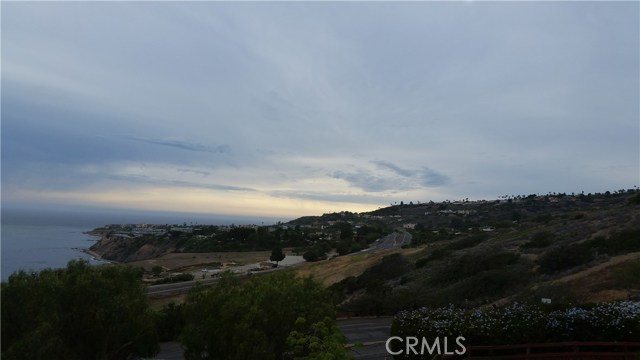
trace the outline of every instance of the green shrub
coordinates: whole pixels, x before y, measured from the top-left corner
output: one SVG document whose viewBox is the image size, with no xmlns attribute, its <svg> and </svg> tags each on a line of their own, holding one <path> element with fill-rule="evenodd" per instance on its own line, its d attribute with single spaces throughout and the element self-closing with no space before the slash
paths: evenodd
<svg viewBox="0 0 640 360">
<path fill-rule="evenodd" d="M 546 231 L 540 231 L 542 232 L 535 233 L 528 242 L 522 245 L 522 249 L 535 248 L 543 248 L 548 246 L 553 243 L 553 235 Z"/>
<path fill-rule="evenodd" d="M 397 278 L 403 275 L 409 268 L 410 264 L 405 257 L 397 253 L 383 257 L 379 262 L 363 272 L 360 276 L 357 277 L 357 284 L 358 288 L 367 288 L 371 284 L 382 280 L 383 281 Z"/>
<path fill-rule="evenodd" d="M 348 350 L 344 346 L 345 340 L 335 328 L 335 312 L 328 292 L 318 283 L 309 278 L 303 279 L 296 278 L 292 272 L 280 272 L 269 275 L 242 280 L 231 276 L 225 276 L 213 287 L 195 287 L 190 291 L 184 304 L 185 324 L 180 339 L 185 348 L 184 359 L 259 359 L 264 360 L 288 358 L 295 353 L 295 358 L 301 359 L 315 353 L 319 347 L 327 349 L 329 358 L 340 359 L 348 359 Z M 315 336 L 313 343 L 307 342 Z M 318 326 L 324 327 L 321 332 Z"/>
<path fill-rule="evenodd" d="M 457 241 L 450 244 L 447 248 L 451 250 L 458 250 L 473 247 L 481 243 L 490 237 L 485 233 L 477 234 L 478 235 L 469 236 Z"/>
<path fill-rule="evenodd" d="M 156 324 L 158 331 L 158 336 L 160 341 L 176 341 L 185 324 L 183 309 L 184 305 L 171 302 L 159 310 L 156 314 Z"/>
<path fill-rule="evenodd" d="M 168 277 L 161 279 L 159 279 L 153 282 L 154 285 L 164 284 L 177 282 L 190 281 L 194 279 L 194 275 L 189 273 L 183 273 L 185 274 L 180 274 L 172 275 Z"/>
<path fill-rule="evenodd" d="M 640 260 L 634 260 L 632 261 L 628 261 L 613 269 L 613 276 L 618 285 L 628 288 L 636 288 L 640 287 Z"/>
<path fill-rule="evenodd" d="M 505 252 L 488 252 L 480 254 L 466 254 L 455 260 L 442 269 L 436 272 L 431 278 L 429 282 L 435 285 L 441 285 L 453 283 L 458 281 L 478 274 L 484 271 L 501 269 L 509 265 L 517 263 L 520 258 L 519 254 L 503 251 Z"/>
<path fill-rule="evenodd" d="M 573 245 L 564 245 L 551 250 L 542 255 L 538 260 L 539 268 L 539 272 L 546 274 L 550 274 L 561 271 L 570 269 L 590 262 L 594 259 L 592 249 L 584 244 L 575 244 Z"/>
<path fill-rule="evenodd" d="M 429 263 L 430 259 L 427 257 L 423 257 L 425 258 L 421 258 L 417 260 L 416 259 L 415 266 L 417 269 L 421 268 L 425 266 Z"/>
<path fill-rule="evenodd" d="M 421 261 L 421 267 L 425 266 L 428 263 L 434 261 L 443 259 L 451 255 L 453 251 L 448 248 L 442 248 L 442 247 L 432 251 L 430 255 L 425 258 L 424 259 L 423 257 L 424 261 Z M 416 263 L 416 267 L 418 267 L 417 261 Z M 421 260 L 423 259 L 418 259 Z"/>
<path fill-rule="evenodd" d="M 425 307 L 415 310 L 400 312 L 395 316 L 390 335 L 404 338 L 411 336 L 429 339 L 445 336 L 449 337 L 464 336 L 466 344 L 471 346 L 572 341 L 636 341 L 640 336 L 640 302 L 627 301 L 590 306 L 580 306 L 553 310 L 543 306 L 524 305 L 517 303 L 504 307 L 467 310 L 450 306 L 434 308 Z M 419 359 L 421 355 L 401 355 L 399 359 Z"/>
<path fill-rule="evenodd" d="M 122 266 L 92 266 L 84 260 L 74 260 L 69 262 L 66 269 L 46 269 L 38 273 L 16 272 L 1 286 L 2 359 L 125 359 L 140 356 L 152 356 L 157 350 L 157 337 L 153 314 L 149 308 L 148 297 L 141 281 L 143 270 Z"/>
</svg>

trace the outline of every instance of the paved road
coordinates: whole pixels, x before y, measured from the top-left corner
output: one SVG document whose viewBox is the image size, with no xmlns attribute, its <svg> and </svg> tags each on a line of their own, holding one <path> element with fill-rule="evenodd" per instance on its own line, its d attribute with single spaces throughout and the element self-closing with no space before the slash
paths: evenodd
<svg viewBox="0 0 640 360">
<path fill-rule="evenodd" d="M 404 245 L 410 245 L 412 237 L 408 232 L 404 232 L 400 233 L 395 232 L 391 234 L 377 240 L 369 246 L 370 247 L 359 252 L 351 254 L 352 255 L 370 252 L 374 252 L 402 247 Z"/>
<path fill-rule="evenodd" d="M 198 282 L 204 285 L 211 285 L 218 281 L 217 277 L 212 278 L 210 277 L 201 278 L 201 274 L 196 275 L 194 280 L 190 281 L 185 281 L 165 284 L 148 286 L 147 293 L 150 298 L 161 298 L 186 293 Z M 254 274 L 263 274 L 277 271 L 288 268 L 287 266 L 278 266 L 280 267 L 260 271 L 258 272 L 235 272 L 241 274 L 251 273 Z"/>
<path fill-rule="evenodd" d="M 147 288 L 147 293 L 150 298 L 160 298 L 175 295 L 187 293 L 190 288 L 194 286 L 196 282 L 200 282 L 205 285 L 209 285 L 216 282 L 219 279 L 215 278 L 206 278 L 197 280 L 180 282 L 157 285 L 152 285 Z"/>
<path fill-rule="evenodd" d="M 337 321 L 338 326 L 347 338 L 349 344 L 361 343 L 365 346 L 359 347 L 354 347 L 353 352 L 357 360 L 379 360 L 392 359 L 391 355 L 388 354 L 385 347 L 385 343 L 390 335 L 390 329 L 393 317 L 380 317 L 378 318 L 359 318 L 341 319 Z"/>
<path fill-rule="evenodd" d="M 218 278 L 211 278 L 211 272 L 200 273 L 194 272 L 195 280 L 191 281 L 149 286 L 147 291 L 149 298 L 159 298 L 188 293 L 189 289 L 195 285 L 198 281 L 205 285 L 210 285 L 216 282 Z M 369 248 L 349 255 L 353 255 L 390 249 L 397 248 L 411 243 L 412 235 L 406 232 L 399 233 L 395 232 L 375 241 Z M 298 260 L 286 265 L 285 261 L 279 267 L 258 272 L 260 274 L 281 270 L 288 267 L 293 266 L 299 263 L 299 259 L 295 259 Z M 236 273 L 244 273 L 251 272 L 250 269 L 260 266 L 258 263 L 232 269 Z M 202 280 L 201 276 L 205 274 L 206 278 Z"/>
</svg>

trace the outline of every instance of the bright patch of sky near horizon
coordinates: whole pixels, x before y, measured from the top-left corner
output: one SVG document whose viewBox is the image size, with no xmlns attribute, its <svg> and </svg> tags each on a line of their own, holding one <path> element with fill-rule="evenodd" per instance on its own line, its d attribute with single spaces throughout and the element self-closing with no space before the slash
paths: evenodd
<svg viewBox="0 0 640 360">
<path fill-rule="evenodd" d="M 86 206 L 228 214 L 296 217 L 332 211 L 365 211 L 393 203 L 466 198 L 490 200 L 501 195 L 558 192 L 592 192 L 634 187 L 639 181 L 640 55 L 639 2 L 402 2 L 239 2 L 2 2 L 2 206 Z"/>
</svg>

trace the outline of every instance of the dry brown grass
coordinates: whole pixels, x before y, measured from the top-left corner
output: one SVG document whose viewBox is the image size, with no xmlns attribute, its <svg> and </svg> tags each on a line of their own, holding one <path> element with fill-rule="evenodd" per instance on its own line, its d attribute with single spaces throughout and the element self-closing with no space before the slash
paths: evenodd
<svg viewBox="0 0 640 360">
<path fill-rule="evenodd" d="M 319 281 L 325 286 L 329 286 L 351 276 L 358 276 L 385 256 L 395 253 L 400 253 L 404 255 L 410 255 L 423 249 L 419 248 L 417 249 L 395 249 L 382 251 L 374 253 L 366 253 L 341 256 L 331 259 L 310 263 L 305 263 L 295 268 L 296 274 L 301 277 L 306 277 L 310 276 Z"/>
<path fill-rule="evenodd" d="M 157 265 L 161 266 L 168 271 L 187 270 L 204 266 L 211 263 L 231 264 L 242 265 L 261 262 L 268 261 L 271 254 L 271 251 L 256 251 L 252 252 L 228 252 L 206 253 L 172 253 L 164 255 L 155 259 L 144 260 L 127 263 L 129 265 L 136 266 L 140 266 L 148 270 Z"/>
<path fill-rule="evenodd" d="M 558 283 L 565 284 L 583 293 L 587 301 L 592 302 L 607 302 L 619 300 L 625 300 L 631 295 L 637 295 L 640 291 L 640 289 L 620 289 L 620 284 L 617 283 L 613 273 L 616 268 L 625 264 L 631 261 L 638 261 L 640 258 L 640 251 L 612 257 L 607 261 L 587 269 L 560 278 L 553 281 L 553 283 Z"/>
</svg>

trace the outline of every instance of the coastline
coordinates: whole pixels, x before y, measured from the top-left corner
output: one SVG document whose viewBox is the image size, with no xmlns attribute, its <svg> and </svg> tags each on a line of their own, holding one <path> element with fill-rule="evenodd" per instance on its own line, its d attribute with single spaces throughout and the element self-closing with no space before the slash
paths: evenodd
<svg viewBox="0 0 640 360">
<path fill-rule="evenodd" d="M 7 281 L 12 274 L 19 271 L 36 272 L 46 269 L 58 269 L 65 268 L 70 260 L 79 259 L 85 259 L 93 265 L 101 265 L 107 262 L 103 257 L 88 248 L 99 241 L 100 237 L 86 230 L 91 228 L 85 225 L 48 225 L 48 221 L 36 222 L 28 222 L 25 219 L 24 223 L 2 223 L 2 268 L 0 272 L 2 281 Z"/>
<path fill-rule="evenodd" d="M 75 248 L 75 250 L 79 251 L 88 255 L 91 256 L 91 260 L 106 263 L 118 263 L 118 262 L 106 259 L 103 259 L 101 255 L 98 253 L 88 248 Z"/>
</svg>

